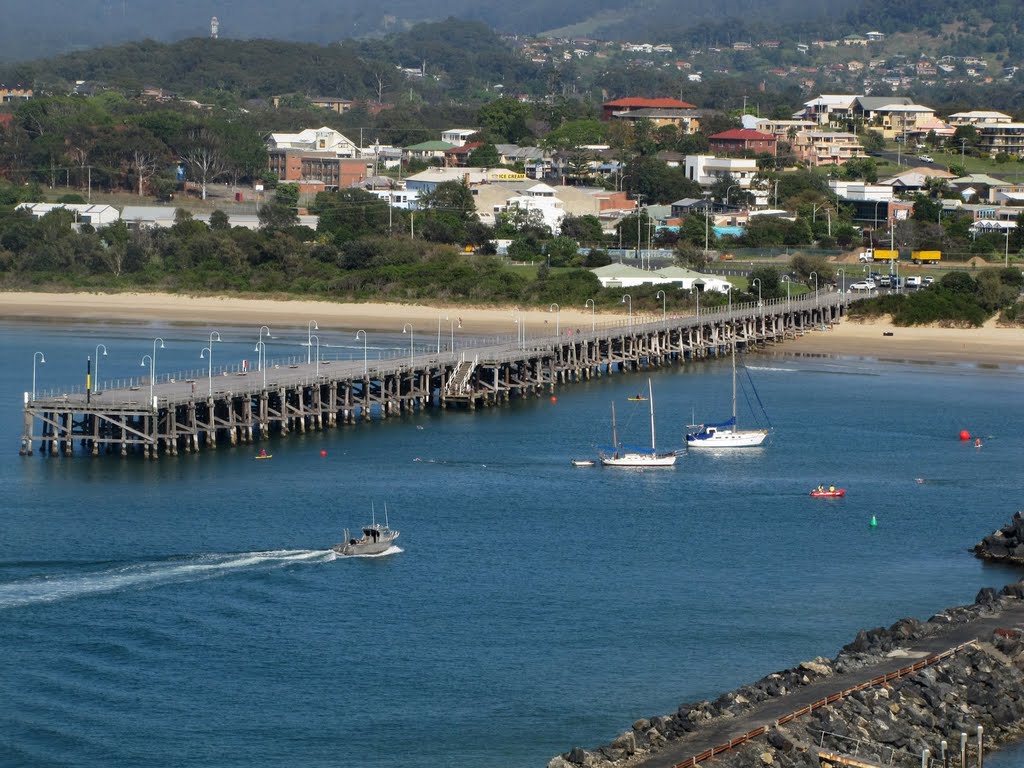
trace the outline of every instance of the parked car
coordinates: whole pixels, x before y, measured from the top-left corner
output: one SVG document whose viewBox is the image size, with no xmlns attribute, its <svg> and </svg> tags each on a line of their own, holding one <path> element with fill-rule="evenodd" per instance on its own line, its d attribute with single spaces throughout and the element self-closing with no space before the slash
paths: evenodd
<svg viewBox="0 0 1024 768">
<path fill-rule="evenodd" d="M 885 287 L 890 287 L 892 278 L 888 275 L 882 275 L 878 280 L 878 285 Z"/>
<path fill-rule="evenodd" d="M 859 291 L 869 291 L 874 290 L 877 286 L 873 280 L 868 279 L 868 280 L 859 281 L 851 284 L 848 286 L 850 290 Z"/>
<path fill-rule="evenodd" d="M 912 287 L 917 288 L 923 285 L 922 277 L 918 276 L 908 276 L 906 279 L 906 287 L 910 288 Z"/>
<path fill-rule="evenodd" d="M 927 163 L 934 163 L 934 159 L 929 155 L 925 155 L 923 154 L 919 156 L 920 160 Z"/>
<path fill-rule="evenodd" d="M 922 281 L 923 285 L 927 286 L 933 284 L 935 279 L 934 277 L 929 275 L 930 276 L 923 276 Z"/>
</svg>

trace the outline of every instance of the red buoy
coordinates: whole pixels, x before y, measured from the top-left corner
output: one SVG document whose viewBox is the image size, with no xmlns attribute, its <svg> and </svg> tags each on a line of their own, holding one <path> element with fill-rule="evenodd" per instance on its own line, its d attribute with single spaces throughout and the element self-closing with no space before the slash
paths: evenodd
<svg viewBox="0 0 1024 768">
<path fill-rule="evenodd" d="M 321 457 L 325 457 L 327 454 L 326 450 L 321 450 L 320 453 Z"/>
<path fill-rule="evenodd" d="M 959 436 L 960 441 L 966 441 L 970 440 L 971 436 L 970 432 L 966 429 L 960 431 Z"/>
</svg>

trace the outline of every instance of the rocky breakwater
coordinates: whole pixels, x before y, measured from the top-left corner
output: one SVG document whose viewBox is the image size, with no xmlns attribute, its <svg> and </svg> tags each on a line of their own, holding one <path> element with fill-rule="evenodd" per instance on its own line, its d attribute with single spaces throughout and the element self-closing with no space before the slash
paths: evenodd
<svg viewBox="0 0 1024 768">
<path fill-rule="evenodd" d="M 1010 523 L 986 537 L 973 548 L 974 554 L 985 561 L 1024 565 L 1024 513 L 1018 511 L 1014 515 Z"/>
<path fill-rule="evenodd" d="M 591 750 L 577 748 L 551 759 L 548 768 L 624 768 L 636 766 L 669 767 L 763 727 L 765 732 L 713 758 L 714 767 L 751 768 L 769 766 L 809 768 L 828 764 L 819 751 L 877 757 L 878 764 L 919 766 L 922 749 L 937 757 L 944 739 L 959 758 L 960 733 L 969 734 L 973 743 L 979 726 L 983 726 L 986 748 L 1024 737 L 1024 581 L 996 590 L 982 589 L 973 605 L 950 608 L 924 622 L 906 618 L 887 628 L 864 630 L 832 660 L 818 658 L 769 676 L 710 701 L 682 704 L 675 713 L 642 719 L 610 743 Z M 930 664 L 910 673 L 911 666 L 927 660 Z"/>
</svg>

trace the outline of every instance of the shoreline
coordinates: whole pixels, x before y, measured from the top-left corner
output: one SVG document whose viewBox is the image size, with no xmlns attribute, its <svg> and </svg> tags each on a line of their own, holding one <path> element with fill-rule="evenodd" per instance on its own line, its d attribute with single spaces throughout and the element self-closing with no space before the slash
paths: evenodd
<svg viewBox="0 0 1024 768">
<path fill-rule="evenodd" d="M 556 313 L 534 308 L 519 311 L 514 307 L 485 307 L 387 303 L 382 302 L 340 303 L 319 300 L 248 298 L 134 292 L 126 293 L 53 293 L 0 291 L 0 319 L 13 320 L 68 319 L 98 321 L 163 321 L 205 326 L 217 322 L 235 325 L 290 324 L 304 326 L 312 320 L 331 328 L 402 332 L 403 324 L 410 323 L 422 330 L 440 327 L 442 334 L 453 326 L 466 334 L 517 334 L 516 318 L 522 316 L 529 333 L 546 325 L 553 331 L 557 322 L 562 328 L 590 328 L 592 322 L 605 323 L 621 320 L 624 316 L 561 308 Z"/>
<path fill-rule="evenodd" d="M 517 333 L 516 317 L 523 317 L 528 332 L 535 335 L 542 327 L 553 333 L 556 323 L 565 330 L 623 321 L 625 315 L 560 307 L 557 313 L 537 308 L 519 310 L 511 305 L 494 307 L 385 303 L 340 303 L 294 299 L 247 298 L 134 292 L 124 293 L 53 293 L 0 291 L 0 320 L 160 321 L 205 326 L 221 322 L 234 325 L 281 324 L 307 325 L 312 319 L 328 328 L 399 332 L 409 322 L 420 332 L 455 330 L 471 335 L 498 334 L 512 336 Z M 890 362 L 962 364 L 1014 368 L 1024 366 L 1024 328 L 996 326 L 994 318 L 981 328 L 897 327 L 884 320 L 855 321 L 846 319 L 827 330 L 810 332 L 767 351 L 771 355 L 850 357 Z"/>
</svg>

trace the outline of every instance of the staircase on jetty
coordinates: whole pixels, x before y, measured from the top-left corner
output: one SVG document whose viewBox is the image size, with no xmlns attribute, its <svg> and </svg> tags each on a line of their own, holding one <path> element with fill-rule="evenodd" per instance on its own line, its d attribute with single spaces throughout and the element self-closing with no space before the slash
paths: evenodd
<svg viewBox="0 0 1024 768">
<path fill-rule="evenodd" d="M 631 372 L 729 353 L 734 344 L 739 352 L 760 344 L 775 343 L 836 322 L 846 313 L 849 299 L 839 294 L 821 293 L 798 299 L 781 299 L 702 311 L 699 316 L 624 319 L 588 330 L 564 330 L 561 334 L 524 338 L 483 347 L 391 360 L 367 367 L 365 360 L 278 366 L 270 362 L 260 371 L 210 373 L 208 385 L 180 377 L 129 387 L 90 392 L 75 390 L 32 397 L 25 392 L 21 455 L 32 455 L 36 448 L 50 456 L 73 456 L 77 443 L 89 455 L 142 453 L 150 458 L 261 440 L 269 436 L 323 429 L 434 408 L 493 406 L 514 398 L 537 397 L 562 385 L 617 372 Z"/>
</svg>

